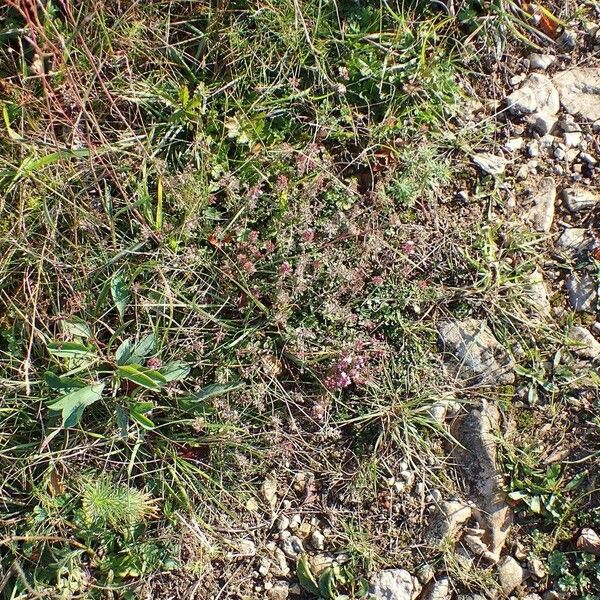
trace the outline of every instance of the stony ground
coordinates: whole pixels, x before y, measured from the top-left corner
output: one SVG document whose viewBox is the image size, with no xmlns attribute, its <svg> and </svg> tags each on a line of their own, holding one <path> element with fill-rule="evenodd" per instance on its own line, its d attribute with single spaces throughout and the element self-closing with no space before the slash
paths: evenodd
<svg viewBox="0 0 600 600">
<path fill-rule="evenodd" d="M 211 55 L 198 33 L 206 7 L 184 7 L 184 17 L 164 19 L 163 6 L 128 20 L 119 3 L 106 3 L 109 40 L 73 59 L 76 87 L 86 89 L 80 111 L 56 43 L 49 67 L 24 52 L 30 75 L 7 74 L 1 183 L 12 221 L 2 226 L 1 335 L 3 403 L 0 407 L 0 460 L 7 479 L 0 486 L 0 594 L 7 598 L 115 598 L 461 600 L 600 600 L 600 298 L 600 9 L 595 3 L 551 8 L 567 20 L 550 35 L 523 39 L 504 27 L 501 40 L 456 28 L 451 3 L 426 18 L 451 34 L 430 34 L 428 22 L 386 13 L 386 27 L 399 26 L 401 41 L 388 47 L 387 31 L 366 34 L 359 26 L 364 15 L 329 15 L 335 26 L 345 18 L 355 26 L 320 34 L 321 3 L 281 3 L 233 9 Z M 21 43 L 74 39 L 93 17 L 70 30 L 66 3 L 43 20 L 45 28 L 12 26 L 4 32 L 14 58 L 18 31 L 38 31 Z M 145 19 L 158 15 L 158 49 L 169 56 L 164 67 L 139 50 Z M 386 94 L 381 62 L 422 64 L 409 80 L 391 81 L 404 95 Z M 316 62 L 340 41 L 358 44 L 333 71 Z M 459 57 L 435 70 L 438 47 L 460 32 Z M 192 77 L 187 61 L 201 73 L 193 84 L 169 88 L 169 75 Z M 264 27 L 266 56 L 242 43 Z M 27 87 L 37 77 L 46 85 L 42 103 Z M 113 130 L 93 122 L 86 95 Z M 196 53 L 175 53 L 191 40 L 201 40 Z M 83 388 L 90 394 L 73 408 L 67 401 Z M 208 34 L 221 26 L 210 10 Z M 163 25 L 172 35 L 163 48 Z M 278 28 L 284 20 L 291 42 Z M 296 71 L 298 56 L 310 59 Z"/>
</svg>

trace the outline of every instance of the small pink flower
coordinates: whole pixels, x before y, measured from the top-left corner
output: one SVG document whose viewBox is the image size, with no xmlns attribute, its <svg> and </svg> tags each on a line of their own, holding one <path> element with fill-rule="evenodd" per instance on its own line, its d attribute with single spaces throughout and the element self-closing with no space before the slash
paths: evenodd
<svg viewBox="0 0 600 600">
<path fill-rule="evenodd" d="M 279 269 L 279 273 L 281 276 L 285 276 L 292 272 L 292 268 L 289 262 L 285 261 L 280 265 Z"/>
<path fill-rule="evenodd" d="M 162 361 L 160 358 L 156 357 L 152 357 L 148 359 L 146 364 L 149 369 L 151 369 L 155 370 L 161 367 L 162 365 Z"/>
<path fill-rule="evenodd" d="M 314 231 L 311 229 L 307 229 L 303 232 L 302 236 L 303 240 L 308 243 L 312 242 L 314 239 Z"/>
<path fill-rule="evenodd" d="M 374 285 L 379 286 L 383 284 L 384 283 L 384 279 L 382 276 L 378 275 L 372 278 L 372 280 L 371 280 Z"/>
<path fill-rule="evenodd" d="M 403 243 L 401 249 L 402 247 L 402 250 L 405 254 L 410 255 L 414 253 L 415 251 L 415 244 L 413 241 L 409 240 L 409 241 Z"/>
</svg>

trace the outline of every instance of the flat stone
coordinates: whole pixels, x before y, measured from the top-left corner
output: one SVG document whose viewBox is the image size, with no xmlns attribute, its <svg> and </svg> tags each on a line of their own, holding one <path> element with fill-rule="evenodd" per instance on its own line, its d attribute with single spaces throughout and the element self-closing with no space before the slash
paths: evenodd
<svg viewBox="0 0 600 600">
<path fill-rule="evenodd" d="M 558 239 L 556 246 L 558 250 L 569 257 L 573 258 L 584 253 L 592 247 L 592 240 L 588 230 L 581 228 L 566 228 Z"/>
<path fill-rule="evenodd" d="M 445 350 L 450 352 L 458 362 L 458 374 L 466 383 L 486 385 L 504 385 L 513 383 L 515 379 L 513 370 L 514 362 L 484 322 L 476 319 L 466 319 L 462 321 L 446 321 L 439 324 L 438 328 Z"/>
<path fill-rule="evenodd" d="M 423 600 L 450 600 L 452 593 L 450 577 L 445 576 L 432 583 L 422 597 Z"/>
<path fill-rule="evenodd" d="M 512 512 L 506 501 L 503 478 L 496 467 L 497 457 L 496 443 L 500 422 L 500 414 L 496 406 L 484 400 L 480 410 L 473 410 L 460 420 L 453 432 L 454 436 L 460 443 L 462 448 L 457 449 L 459 463 L 470 484 L 471 496 L 475 503 L 473 514 L 485 532 L 481 538 L 491 554 L 485 558 L 498 560 L 512 524 Z"/>
<path fill-rule="evenodd" d="M 592 313 L 597 310 L 597 300 L 598 296 L 597 289 L 597 284 L 591 276 L 587 273 L 580 274 L 574 273 L 567 278 L 566 286 L 570 305 L 577 312 L 587 312 Z"/>
<path fill-rule="evenodd" d="M 563 192 L 563 198 L 569 210 L 573 212 L 587 211 L 596 207 L 600 201 L 600 196 L 590 190 L 582 189 L 566 188 Z"/>
<path fill-rule="evenodd" d="M 454 542 L 459 537 L 461 528 L 470 518 L 472 514 L 472 510 L 470 506 L 460 501 L 455 500 L 451 501 L 441 501 L 437 504 L 435 513 L 433 519 L 426 536 L 429 542 L 435 545 L 438 545 L 445 541 Z"/>
<path fill-rule="evenodd" d="M 560 108 L 559 95 L 551 80 L 544 75 L 534 73 L 527 78 L 521 87 L 510 94 L 506 99 L 508 109 L 513 115 L 521 116 L 536 113 L 542 113 L 552 115 L 556 114 Z"/>
<path fill-rule="evenodd" d="M 473 155 L 472 160 L 480 169 L 486 173 L 494 176 L 503 174 L 505 170 L 507 162 L 503 157 L 494 155 L 490 153 L 480 153 Z"/>
<path fill-rule="evenodd" d="M 500 584 L 504 593 L 508 595 L 521 585 L 525 578 L 525 571 L 513 557 L 509 556 L 505 556 L 498 565 Z"/>
<path fill-rule="evenodd" d="M 532 225 L 535 231 L 547 233 L 550 231 L 553 222 L 555 209 L 556 189 L 555 181 L 551 176 L 542 178 L 532 196 L 533 204 L 524 215 L 525 220 Z"/>
<path fill-rule="evenodd" d="M 555 75 L 552 80 L 560 96 L 560 102 L 566 111 L 573 116 L 578 116 L 593 121 L 600 119 L 600 68 L 594 67 L 577 68 L 561 72 Z"/>
<path fill-rule="evenodd" d="M 371 579 L 369 592 L 373 595 L 376 600 L 413 600 L 418 596 L 421 591 L 421 586 L 416 577 L 414 577 L 407 571 L 403 569 L 388 569 L 375 574 Z"/>
<path fill-rule="evenodd" d="M 568 335 L 569 340 L 573 343 L 572 349 L 573 353 L 582 358 L 595 359 L 600 356 L 600 344 L 589 330 L 581 326 L 574 326 L 569 330 Z"/>
</svg>

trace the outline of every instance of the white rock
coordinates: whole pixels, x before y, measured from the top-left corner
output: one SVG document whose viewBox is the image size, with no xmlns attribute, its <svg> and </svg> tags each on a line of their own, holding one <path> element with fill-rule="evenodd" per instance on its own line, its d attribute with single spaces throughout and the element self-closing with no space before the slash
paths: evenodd
<svg viewBox="0 0 600 600">
<path fill-rule="evenodd" d="M 558 239 L 556 246 L 559 251 L 569 257 L 574 258 L 590 249 L 592 245 L 592 241 L 588 231 L 582 228 L 566 228 Z"/>
<path fill-rule="evenodd" d="M 528 567 L 530 572 L 536 579 L 541 579 L 547 575 L 546 570 L 543 561 L 538 558 L 531 558 L 528 562 Z"/>
<path fill-rule="evenodd" d="M 539 133 L 543 136 L 548 135 L 553 129 L 557 121 L 557 117 L 552 115 L 542 114 L 534 114 L 531 118 L 531 122 L 533 129 Z"/>
<path fill-rule="evenodd" d="M 532 314 L 543 320 L 548 318 L 551 314 L 551 307 L 548 290 L 543 275 L 537 267 L 528 277 L 526 292 L 530 305 Z"/>
<path fill-rule="evenodd" d="M 451 580 L 446 576 L 440 578 L 432 584 L 424 595 L 422 596 L 423 600 L 450 600 L 452 592 L 451 587 Z"/>
<path fill-rule="evenodd" d="M 528 155 L 533 158 L 539 156 L 540 152 L 540 146 L 538 141 L 537 140 L 533 140 L 528 144 L 527 149 Z"/>
<path fill-rule="evenodd" d="M 462 321 L 444 321 L 438 325 L 438 330 L 446 351 L 450 351 L 458 361 L 458 375 L 472 383 L 478 383 L 484 385 L 503 385 L 513 383 L 515 378 L 513 370 L 514 362 L 484 322 L 474 319 L 466 319 Z"/>
<path fill-rule="evenodd" d="M 600 557 L 600 537 L 592 528 L 583 528 L 579 537 L 576 543 L 578 549 L 595 555 Z"/>
<path fill-rule="evenodd" d="M 426 536 L 431 543 L 436 545 L 446 541 L 454 542 L 460 533 L 461 526 L 468 521 L 472 513 L 471 507 L 459 501 L 442 501 L 437 504 L 435 513 L 431 524 Z"/>
<path fill-rule="evenodd" d="M 582 139 L 582 134 L 579 132 L 567 132 L 563 134 L 564 144 L 570 147 L 576 147 L 581 143 Z"/>
<path fill-rule="evenodd" d="M 491 552 L 487 546 L 479 536 L 471 535 L 466 535 L 462 538 L 464 542 L 475 556 L 480 556 L 493 563 L 497 563 L 498 557 Z"/>
<path fill-rule="evenodd" d="M 272 588 L 268 592 L 266 597 L 270 600 L 286 600 L 290 593 L 290 586 L 288 582 L 281 581 L 274 584 Z"/>
<path fill-rule="evenodd" d="M 595 208 L 600 202 L 600 196 L 589 190 L 583 189 L 566 188 L 563 192 L 563 198 L 568 208 L 573 212 L 586 211 Z"/>
<path fill-rule="evenodd" d="M 569 330 L 568 337 L 573 343 L 572 351 L 578 356 L 582 358 L 594 359 L 600 356 L 600 344 L 589 330 L 581 326 L 574 326 Z"/>
<path fill-rule="evenodd" d="M 538 112 L 553 115 L 557 113 L 560 106 L 559 99 L 559 95 L 551 80 L 547 77 L 538 73 L 534 73 L 529 76 L 521 87 L 510 94 L 506 100 L 509 111 L 513 114 L 521 116 Z"/>
<path fill-rule="evenodd" d="M 506 141 L 503 147 L 507 151 L 511 153 L 519 150 L 523 148 L 524 144 L 524 140 L 521 136 L 516 138 L 512 138 Z"/>
<path fill-rule="evenodd" d="M 481 170 L 488 174 L 496 176 L 504 173 L 507 161 L 503 157 L 494 155 L 486 152 L 487 153 L 480 153 L 473 155 L 472 160 Z"/>
<path fill-rule="evenodd" d="M 547 233 L 550 231 L 553 222 L 555 209 L 556 189 L 556 185 L 553 177 L 543 177 L 532 196 L 533 204 L 524 215 L 525 220 L 532 225 L 535 231 Z"/>
<path fill-rule="evenodd" d="M 421 590 L 421 586 L 417 579 L 404 569 L 391 569 L 381 571 L 372 577 L 370 584 L 370 593 L 374 596 L 375 600 L 414 600 L 419 594 Z"/>
<path fill-rule="evenodd" d="M 554 76 L 552 80 L 557 89 L 560 96 L 560 102 L 569 114 L 593 121 L 600 119 L 600 68 L 595 67 L 577 68 L 561 72 Z"/>
<path fill-rule="evenodd" d="M 556 58 L 555 56 L 544 54 L 535 53 L 531 53 L 528 57 L 530 63 L 530 67 L 533 69 L 545 70 L 555 62 Z"/>
<path fill-rule="evenodd" d="M 323 534 L 319 530 L 315 530 L 311 536 L 310 541 L 312 547 L 317 550 L 324 550 L 324 545 L 325 538 Z"/>
<path fill-rule="evenodd" d="M 592 313 L 597 310 L 597 300 L 598 296 L 597 289 L 597 284 L 593 278 L 587 273 L 580 274 L 574 273 L 567 278 L 566 284 L 569 301 L 573 309 L 577 312 L 587 312 Z"/>
<path fill-rule="evenodd" d="M 524 570 L 514 558 L 510 556 L 505 556 L 498 565 L 500 584 L 504 593 L 508 595 L 523 583 L 525 576 Z"/>
<path fill-rule="evenodd" d="M 416 573 L 417 578 L 418 578 L 420 583 L 424 585 L 428 583 L 432 580 L 435 574 L 435 570 L 433 566 L 429 563 L 425 563 L 419 567 Z"/>
<path fill-rule="evenodd" d="M 276 526 L 279 531 L 283 531 L 288 529 L 290 524 L 290 520 L 286 515 L 282 514 L 277 518 L 276 525 Z"/>
<path fill-rule="evenodd" d="M 256 556 L 256 546 L 252 540 L 245 539 L 241 540 L 237 543 L 237 549 L 239 553 L 244 556 Z"/>
</svg>

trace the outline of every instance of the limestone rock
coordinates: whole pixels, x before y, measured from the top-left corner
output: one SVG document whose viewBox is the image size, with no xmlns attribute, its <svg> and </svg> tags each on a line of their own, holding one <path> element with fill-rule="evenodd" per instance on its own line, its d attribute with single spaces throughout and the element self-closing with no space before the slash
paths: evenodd
<svg viewBox="0 0 600 600">
<path fill-rule="evenodd" d="M 421 586 L 417 579 L 404 569 L 389 569 L 381 571 L 372 577 L 369 592 L 373 595 L 376 600 L 414 600 L 419 594 L 421 590 Z"/>
<path fill-rule="evenodd" d="M 578 190 L 572 188 L 563 189 L 563 198 L 569 210 L 573 212 L 578 212 L 592 209 L 600 203 L 600 196 L 589 190 L 582 189 Z"/>
<path fill-rule="evenodd" d="M 487 385 L 503 385 L 513 383 L 515 379 L 513 371 L 514 363 L 504 348 L 497 340 L 484 322 L 473 318 L 460 321 L 446 321 L 439 324 L 438 328 L 445 350 L 453 355 L 458 363 L 458 375 L 468 383 Z"/>
<path fill-rule="evenodd" d="M 473 155 L 472 160 L 481 170 L 488 174 L 496 176 L 504 173 L 506 166 L 506 161 L 503 157 L 494 155 L 490 153 L 480 153 Z"/>
<path fill-rule="evenodd" d="M 586 273 L 579 274 L 574 273 L 568 277 L 566 285 L 570 305 L 577 312 L 587 312 L 592 313 L 596 311 L 598 294 L 597 291 L 597 284 L 590 274 Z"/>
<path fill-rule="evenodd" d="M 535 231 L 548 233 L 550 230 L 554 217 L 556 193 L 556 187 L 555 180 L 551 177 L 543 177 L 533 195 L 533 205 L 525 214 L 525 220 L 531 224 Z"/>
<path fill-rule="evenodd" d="M 425 600 L 450 600 L 452 592 L 451 587 L 451 582 L 449 578 L 445 576 L 432 583 L 422 597 Z"/>
<path fill-rule="evenodd" d="M 578 549 L 595 555 L 600 557 L 600 537 L 592 528 L 583 528 L 576 544 Z"/>
<path fill-rule="evenodd" d="M 455 541 L 458 537 L 462 526 L 470 519 L 472 512 L 472 508 L 468 505 L 460 501 L 455 500 L 451 501 L 442 501 L 437 504 L 432 523 L 428 531 L 427 536 L 428 541 L 434 544 L 439 544 L 446 540 Z"/>
<path fill-rule="evenodd" d="M 566 228 L 558 239 L 556 246 L 560 252 L 571 258 L 575 258 L 591 248 L 592 244 L 592 240 L 588 231 L 583 228 Z"/>
<path fill-rule="evenodd" d="M 470 484 L 471 496 L 475 503 L 473 513 L 485 533 L 480 537 L 491 553 L 485 557 L 496 562 L 504 545 L 512 523 L 512 512 L 506 501 L 502 476 L 496 466 L 496 435 L 499 428 L 500 414 L 496 406 L 484 401 L 480 410 L 473 410 L 460 420 L 453 433 L 463 448 L 457 450 L 460 464 Z"/>
<path fill-rule="evenodd" d="M 561 104 L 569 114 L 593 121 L 600 119 L 600 68 L 594 67 L 576 68 L 561 72 L 554 76 L 552 80 L 559 94 Z"/>
<path fill-rule="evenodd" d="M 573 343 L 572 351 L 578 356 L 582 358 L 595 359 L 600 356 L 600 344 L 589 330 L 584 327 L 578 326 L 574 326 L 569 331 L 568 336 Z"/>
<path fill-rule="evenodd" d="M 531 53 L 528 57 L 530 63 L 530 67 L 533 69 L 545 70 L 555 62 L 556 58 L 555 56 L 544 54 L 535 53 Z"/>
<path fill-rule="evenodd" d="M 506 99 L 508 110 L 513 114 L 520 116 L 536 113 L 541 113 L 551 115 L 555 115 L 558 111 L 560 106 L 559 95 L 551 80 L 544 75 L 534 73 L 527 78 L 521 87 L 510 94 Z"/>
<path fill-rule="evenodd" d="M 509 556 L 505 556 L 499 564 L 498 568 L 500 583 L 503 591 L 507 596 L 523 583 L 525 576 L 525 571 L 513 557 Z"/>
<path fill-rule="evenodd" d="M 528 277 L 528 283 L 525 291 L 530 305 L 530 311 L 533 317 L 544 320 L 550 317 L 551 313 L 551 307 L 548 290 L 543 275 L 540 270 L 536 268 Z"/>
</svg>

